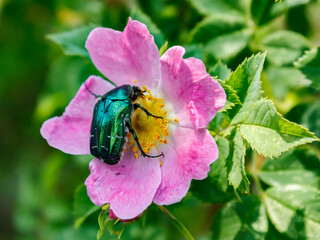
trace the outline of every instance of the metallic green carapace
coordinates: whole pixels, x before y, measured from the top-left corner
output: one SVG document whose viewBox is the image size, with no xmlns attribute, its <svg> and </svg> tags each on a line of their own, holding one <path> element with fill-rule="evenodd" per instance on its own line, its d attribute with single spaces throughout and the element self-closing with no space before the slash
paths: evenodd
<svg viewBox="0 0 320 240">
<path fill-rule="evenodd" d="M 148 115 L 154 117 L 158 117 L 153 115 L 140 105 L 133 102 L 139 97 L 144 97 L 143 92 L 139 87 L 128 85 L 122 85 L 110 91 L 101 97 L 94 94 L 87 88 L 89 92 L 98 98 L 100 97 L 94 108 L 93 119 L 92 118 L 90 141 L 90 150 L 92 155 L 102 160 L 106 163 L 112 165 L 118 163 L 120 159 L 126 139 L 126 135 L 129 130 L 131 132 L 143 156 L 152 157 L 156 157 L 163 156 L 163 154 L 152 156 L 148 155 L 143 151 L 132 125 L 130 117 L 133 110 L 140 108 Z"/>
</svg>

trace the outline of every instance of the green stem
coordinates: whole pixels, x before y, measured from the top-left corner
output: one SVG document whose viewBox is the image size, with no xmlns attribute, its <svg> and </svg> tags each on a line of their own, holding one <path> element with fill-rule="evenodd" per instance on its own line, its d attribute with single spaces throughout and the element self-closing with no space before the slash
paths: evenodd
<svg viewBox="0 0 320 240">
<path fill-rule="evenodd" d="M 102 210 L 98 217 L 99 230 L 98 231 L 97 236 L 97 240 L 100 240 L 104 232 L 105 227 L 106 223 L 107 218 L 108 219 L 106 214 L 105 212 L 109 209 L 110 205 L 111 204 L 107 204 L 101 207 Z"/>
<path fill-rule="evenodd" d="M 229 127 L 222 129 L 224 130 L 218 131 L 220 130 L 216 131 L 215 131 L 208 129 L 210 134 L 214 137 L 215 136 L 223 136 L 232 130 L 233 128 L 239 126 L 237 125 L 232 125 L 228 126 Z"/>
<path fill-rule="evenodd" d="M 165 53 L 168 48 L 168 41 L 166 41 L 165 44 L 162 45 L 159 51 L 160 58 L 164 53 Z"/>
<path fill-rule="evenodd" d="M 160 210 L 172 219 L 175 225 L 180 232 L 185 238 L 185 239 L 190 240 L 194 240 L 194 239 L 190 233 L 184 225 L 178 220 L 163 206 L 157 205 Z"/>
</svg>

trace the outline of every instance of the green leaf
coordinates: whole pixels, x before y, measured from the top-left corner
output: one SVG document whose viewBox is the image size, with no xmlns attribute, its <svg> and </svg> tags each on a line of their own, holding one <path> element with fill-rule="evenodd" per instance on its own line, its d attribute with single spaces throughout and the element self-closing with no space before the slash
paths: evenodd
<svg viewBox="0 0 320 240">
<path fill-rule="evenodd" d="M 268 23 L 281 14 L 285 13 L 285 12 L 291 8 L 294 8 L 298 6 L 303 5 L 311 1 L 309 0 L 283 0 L 279 1 L 261 0 L 252 0 L 251 7 L 251 15 L 254 20 L 257 24 L 258 25 L 262 25 Z"/>
<path fill-rule="evenodd" d="M 205 51 L 209 54 L 213 56 L 217 59 L 222 59 L 220 60 L 228 61 L 232 58 L 233 58 L 243 50 L 248 44 L 253 34 L 251 29 L 242 29 L 244 30 L 237 31 L 219 36 L 209 41 L 205 46 Z"/>
<path fill-rule="evenodd" d="M 318 239 L 320 230 L 320 194 L 318 189 L 297 185 L 288 185 L 286 186 L 276 187 L 268 189 L 263 196 L 264 198 L 264 202 L 266 206 L 268 214 L 272 222 L 278 231 L 285 234 L 294 239 Z"/>
<path fill-rule="evenodd" d="M 273 225 L 274 224 L 269 224 L 269 228 L 267 233 L 265 237 L 265 240 L 277 240 L 281 239 L 282 240 L 293 240 L 287 236 L 286 235 L 279 232 Z"/>
<path fill-rule="evenodd" d="M 212 235 L 212 239 L 219 240 L 224 240 L 228 239 L 237 240 L 245 240 L 243 239 L 258 240 L 263 239 L 268 229 L 268 222 L 265 207 L 260 201 L 257 196 L 250 196 L 243 198 L 241 202 L 235 200 L 228 203 L 222 208 L 213 220 L 212 229 L 213 233 Z"/>
<path fill-rule="evenodd" d="M 216 14 L 218 15 L 213 15 L 206 18 L 198 24 L 196 26 L 192 32 L 191 36 L 193 43 L 200 43 L 204 44 L 204 48 L 205 52 L 211 56 L 215 57 L 216 59 L 229 60 L 236 55 L 243 49 L 246 47 L 252 35 L 252 30 L 248 29 L 246 21 L 243 17 L 234 15 L 230 15 Z"/>
<path fill-rule="evenodd" d="M 226 84 L 226 82 L 221 80 L 217 80 L 224 89 L 227 96 L 227 100 L 225 105 L 224 106 L 219 112 L 224 112 L 231 108 L 237 104 L 242 104 L 239 99 L 240 98 L 236 95 L 236 91 L 232 89 L 232 87 Z"/>
<path fill-rule="evenodd" d="M 224 112 L 231 108 L 237 104 L 242 104 L 239 99 L 240 98 L 236 95 L 236 91 L 232 89 L 233 88 L 225 83 L 227 82 L 219 80 L 220 79 L 224 80 L 229 78 L 229 77 L 231 73 L 231 69 L 228 68 L 227 65 L 223 64 L 220 60 L 218 63 L 216 63 L 214 67 L 209 71 L 211 76 L 212 75 L 215 78 L 216 75 L 218 77 L 218 81 L 220 84 L 224 89 L 227 96 L 227 100 L 225 105 L 224 106 L 219 112 Z"/>
<path fill-rule="evenodd" d="M 270 158 L 279 156 L 282 153 L 294 147 L 317 140 L 313 133 L 310 132 L 301 126 L 285 119 L 277 112 L 271 100 L 261 99 L 255 103 L 246 115 L 243 123 L 240 127 L 241 135 L 247 140 L 251 147 L 264 156 Z"/>
<path fill-rule="evenodd" d="M 292 184 L 297 184 L 301 185 L 312 186 L 318 189 L 320 182 L 319 183 L 320 169 L 320 163 L 315 153 L 305 150 L 297 150 L 287 152 L 282 154 L 279 158 L 275 159 L 266 159 L 263 165 L 259 176 L 261 180 L 270 185 L 275 187 L 279 187 Z"/>
<path fill-rule="evenodd" d="M 214 118 L 209 124 L 207 128 L 210 132 L 213 137 L 215 134 L 215 130 L 219 129 L 219 128 L 223 122 L 224 121 L 223 114 L 220 112 L 218 112 Z"/>
<path fill-rule="evenodd" d="M 191 34 L 192 40 L 194 42 L 201 43 L 205 43 L 209 41 L 214 38 L 237 31 L 244 29 L 247 25 L 245 20 L 243 17 L 239 16 L 228 16 L 220 14 L 219 14 L 207 17 L 196 25 Z"/>
<path fill-rule="evenodd" d="M 100 209 L 100 206 L 97 206 L 92 203 L 87 194 L 86 187 L 82 184 L 80 185 L 79 185 L 75 192 L 74 197 L 74 212 L 75 222 L 74 224 L 75 228 L 76 228 L 81 227 L 80 226 L 87 217 L 99 209 Z"/>
<path fill-rule="evenodd" d="M 310 1 L 314 1 L 312 0 L 280 0 L 282 1 L 277 0 L 280 2 L 277 4 L 282 5 L 280 4 L 287 6 L 289 8 L 295 7 L 305 4 L 309 3 Z"/>
<path fill-rule="evenodd" d="M 248 193 L 249 191 L 249 186 L 250 184 L 248 179 L 246 175 L 245 162 L 246 146 L 245 148 L 244 142 L 240 134 L 240 132 L 238 128 L 237 128 L 233 131 L 232 135 L 232 139 L 230 153 L 231 153 L 227 159 L 226 158 L 226 163 L 228 175 L 229 184 L 233 186 L 235 188 L 233 189 L 238 189 L 242 192 L 244 193 Z"/>
<path fill-rule="evenodd" d="M 298 70 L 292 67 L 268 67 L 266 70 L 266 75 L 272 89 L 271 89 L 274 97 L 279 100 L 284 100 L 288 93 L 293 90 L 306 85 L 308 84 L 303 74 Z"/>
<path fill-rule="evenodd" d="M 194 239 L 185 226 L 174 216 L 163 206 L 157 205 L 162 212 L 164 213 L 169 217 L 170 217 L 176 227 L 185 238 L 187 240 L 194 240 Z"/>
<path fill-rule="evenodd" d="M 279 1 L 275 4 L 273 6 L 271 10 L 271 14 L 274 16 L 278 16 L 278 15 L 283 13 L 287 11 L 288 9 L 298 7 L 296 6 L 304 5 L 308 3 L 313 0 L 281 0 L 283 1 Z"/>
<path fill-rule="evenodd" d="M 210 69 L 209 74 L 215 78 L 222 79 L 220 80 L 224 80 L 228 79 L 231 73 L 231 69 L 225 64 L 220 61 L 219 61 Z"/>
<path fill-rule="evenodd" d="M 260 53 L 253 56 L 243 62 L 236 70 L 237 71 L 232 72 L 229 78 L 226 82 L 226 84 L 230 85 L 232 89 L 236 91 L 237 97 L 238 95 L 243 106 L 239 105 L 230 111 L 229 112 L 230 117 L 232 120 L 232 124 L 236 124 L 242 121 L 245 114 L 250 108 L 254 102 L 261 98 L 262 93 L 261 90 L 261 86 L 260 75 L 264 64 L 265 54 L 260 54 Z"/>
<path fill-rule="evenodd" d="M 320 87 L 320 47 L 311 50 L 305 53 L 294 65 L 302 71 L 308 79 L 309 79 L 318 87 Z"/>
<path fill-rule="evenodd" d="M 163 35 L 160 30 L 148 15 L 147 15 L 140 10 L 138 9 L 134 9 L 131 13 L 131 17 L 133 20 L 137 20 L 145 24 L 150 32 L 150 34 L 154 36 L 154 38 L 155 42 L 159 49 L 166 43 L 166 41 Z"/>
<path fill-rule="evenodd" d="M 315 132 L 316 137 L 320 137 L 320 102 L 318 101 L 317 101 L 309 107 L 303 115 L 302 118 L 302 124 L 306 127 L 310 129 L 310 131 Z"/>
<path fill-rule="evenodd" d="M 205 15 L 214 15 L 224 13 L 222 14 L 239 15 L 243 15 L 247 14 L 249 7 L 250 1 L 246 0 L 214 0 L 216 1 L 208 0 L 189 0 L 196 9 L 201 13 Z"/>
<path fill-rule="evenodd" d="M 252 17 L 258 25 L 262 25 L 270 21 L 273 17 L 272 15 L 271 17 L 271 10 L 275 3 L 274 1 L 266 0 L 252 0 L 251 7 L 251 15 Z"/>
<path fill-rule="evenodd" d="M 186 52 L 184 56 L 184 58 L 194 57 L 199 59 L 203 59 L 205 58 L 204 53 L 203 46 L 200 44 L 192 44 L 188 45 L 183 45 L 184 49 L 185 47 Z"/>
<path fill-rule="evenodd" d="M 89 33 L 98 26 L 92 24 L 88 26 L 84 26 L 70 31 L 60 33 L 56 33 L 47 35 L 47 38 L 60 46 L 66 55 L 72 55 L 84 57 L 90 59 L 89 53 L 88 52 L 85 47 L 85 43 Z"/>
<path fill-rule="evenodd" d="M 309 6 L 303 5 L 296 7 L 289 9 L 289 10 L 286 14 L 286 20 L 287 28 L 293 31 L 309 37 L 311 32 L 314 31 L 311 29 L 312 25 L 310 21 L 310 15 L 305 12 L 309 10 Z"/>
<path fill-rule="evenodd" d="M 219 136 L 218 135 L 215 139 L 216 142 L 218 146 L 219 150 L 219 157 L 218 159 L 222 158 L 225 161 L 228 157 L 230 153 L 230 149 L 229 142 L 226 138 Z M 222 169 L 215 169 L 208 174 L 212 176 L 216 175 L 220 175 Z"/>
<path fill-rule="evenodd" d="M 229 207 L 229 203 L 223 208 L 221 209 L 217 215 L 213 220 L 212 231 L 213 239 L 235 239 L 236 236 L 241 229 L 242 226 L 240 217 L 237 215 L 233 208 Z"/>
<path fill-rule="evenodd" d="M 309 40 L 302 35 L 291 31 L 286 31 L 282 30 L 270 34 L 265 37 L 261 42 L 263 49 L 268 51 L 268 55 L 267 60 L 276 65 L 284 65 L 291 64 L 301 56 L 303 52 L 311 47 Z"/>
<path fill-rule="evenodd" d="M 215 138 L 215 140 L 218 146 L 219 152 L 219 156 L 217 160 L 212 164 L 211 171 L 209 172 L 209 176 L 210 178 L 218 183 L 218 187 L 220 187 L 224 192 L 227 191 L 228 185 L 227 177 L 226 160 L 230 154 L 230 150 L 229 141 L 225 138 L 219 136 Z"/>
</svg>

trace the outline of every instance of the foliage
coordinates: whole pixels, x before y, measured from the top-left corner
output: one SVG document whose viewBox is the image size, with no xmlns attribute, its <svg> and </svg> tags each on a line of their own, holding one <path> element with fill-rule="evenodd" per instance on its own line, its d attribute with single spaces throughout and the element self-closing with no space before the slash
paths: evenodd
<svg viewBox="0 0 320 240">
<path fill-rule="evenodd" d="M 59 1 L 4 1 L 0 3 L 0 45 L 4 47 L 0 58 L 1 74 L 0 96 L 2 103 L 0 110 L 3 129 L 0 147 L 4 161 L 0 172 L 1 186 L 5 194 L 0 199 L 2 204 L 1 231 L 5 239 L 56 239 L 93 239 L 97 234 L 102 239 L 117 239 L 120 233 L 122 239 L 220 239 L 317 239 L 320 231 L 319 183 L 320 171 L 320 153 L 318 139 L 320 135 L 320 104 L 319 93 L 320 79 L 319 20 L 320 3 L 316 0 L 284 0 L 275 2 L 270 0 L 233 0 L 123 1 Z M 179 203 L 163 208 L 152 205 L 139 219 L 126 223 L 110 219 L 107 208 L 101 209 L 91 203 L 82 184 L 88 175 L 88 164 L 90 156 L 72 156 L 50 149 L 38 133 L 42 122 L 49 117 L 61 114 L 84 80 L 90 75 L 98 75 L 83 44 L 92 28 L 100 26 L 122 30 L 129 16 L 145 23 L 152 34 L 158 47 L 164 46 L 183 45 L 186 49 L 186 57 L 197 57 L 204 61 L 209 73 L 221 83 L 227 95 L 227 104 L 212 121 L 208 128 L 218 145 L 220 152 L 218 160 L 211 165 L 211 170 L 205 180 L 192 182 L 188 195 Z"/>
</svg>

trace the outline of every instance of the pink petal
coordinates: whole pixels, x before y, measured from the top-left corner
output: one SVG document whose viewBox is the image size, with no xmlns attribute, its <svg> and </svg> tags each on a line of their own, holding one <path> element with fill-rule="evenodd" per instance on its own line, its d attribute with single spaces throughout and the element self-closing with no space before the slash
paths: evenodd
<svg viewBox="0 0 320 240">
<path fill-rule="evenodd" d="M 200 180 L 206 178 L 207 174 L 210 170 L 210 164 L 218 158 L 219 150 L 213 138 L 206 129 L 201 129 L 197 130 L 188 128 L 178 128 L 169 136 L 173 137 L 165 147 L 165 149 L 161 149 L 165 155 L 162 160 L 161 173 L 161 183 L 157 191 L 153 200 L 157 205 L 169 205 L 180 201 L 187 193 L 192 179 L 196 179 Z"/>
<path fill-rule="evenodd" d="M 94 96 L 89 93 L 84 84 L 82 84 L 78 92 L 66 108 L 64 114 L 60 117 L 54 117 L 44 122 L 40 130 L 41 134 L 48 142 L 50 146 L 57 148 L 66 153 L 73 154 L 90 154 L 89 143 L 90 129 L 94 106 L 97 100 Z M 87 86 L 93 93 L 102 95 L 111 90 L 114 86 L 102 78 L 94 76 L 90 76 L 86 81 Z"/>
<path fill-rule="evenodd" d="M 224 90 L 217 81 L 216 81 L 208 74 L 202 61 L 195 58 L 182 59 L 186 49 L 182 47 L 177 46 L 171 48 L 162 56 L 160 61 L 161 67 L 161 79 L 159 85 L 160 91 L 164 94 L 166 101 L 174 103 L 175 117 L 179 119 L 180 126 L 184 127 L 205 128 L 213 118 L 218 111 L 225 105 L 226 97 Z"/>
<path fill-rule="evenodd" d="M 85 183 L 87 187 L 88 195 L 93 203 L 97 205 L 102 205 L 106 203 L 110 203 L 110 208 L 117 217 L 123 220 L 135 218 L 145 210 L 152 202 L 153 197 L 161 181 L 161 177 L 159 159 L 142 158 L 134 159 L 132 152 L 128 150 L 123 156 L 119 163 L 115 165 L 108 165 L 97 159 L 92 160 L 89 167 L 91 172 Z"/>
<path fill-rule="evenodd" d="M 95 28 L 90 34 L 86 42 L 86 47 L 90 54 L 91 58 L 97 69 L 105 75 L 109 79 L 119 86 L 125 84 L 136 85 L 140 86 L 145 85 L 149 88 L 152 88 L 158 84 L 159 76 L 159 53 L 153 37 L 149 32 L 145 25 L 137 21 L 132 21 L 130 17 L 127 25 L 123 32 L 121 32 L 106 28 Z M 137 83 L 133 82 L 138 79 Z"/>
<path fill-rule="evenodd" d="M 113 219 L 117 219 L 115 220 L 119 219 L 119 216 L 118 218 L 110 208 L 109 211 L 109 218 Z M 127 222 L 132 221 L 139 218 L 142 214 L 141 212 L 141 214 L 134 218 L 130 219 L 125 219 L 127 220 L 121 219 L 119 220 L 122 222 Z"/>
</svg>

